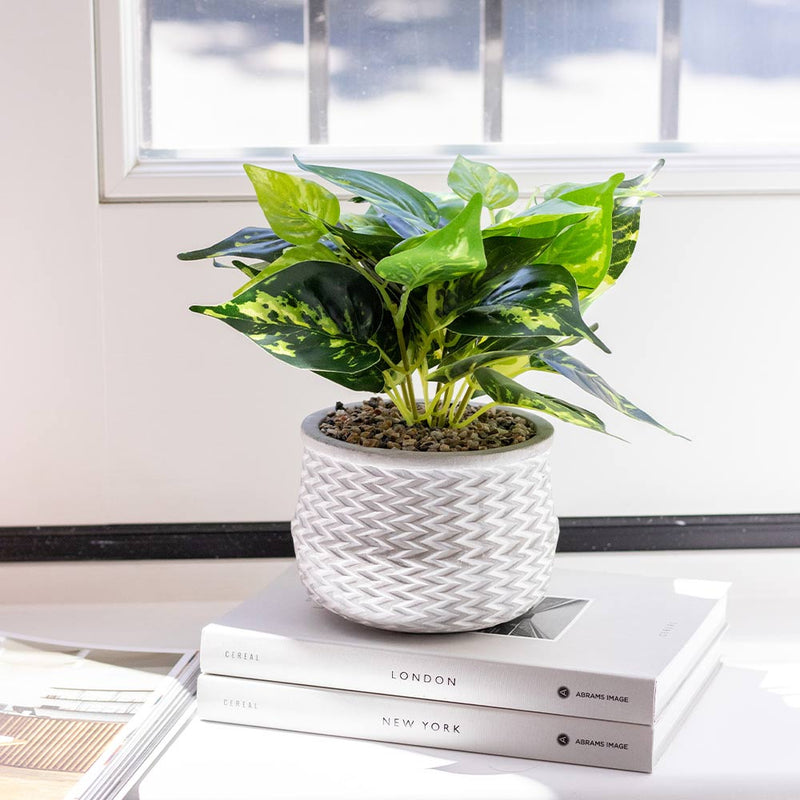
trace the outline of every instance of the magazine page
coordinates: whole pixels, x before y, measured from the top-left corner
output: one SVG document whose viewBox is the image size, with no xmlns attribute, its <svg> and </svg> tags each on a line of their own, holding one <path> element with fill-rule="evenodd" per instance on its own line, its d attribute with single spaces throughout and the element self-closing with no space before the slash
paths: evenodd
<svg viewBox="0 0 800 800">
<path fill-rule="evenodd" d="M 164 694 L 175 687 L 175 676 L 193 655 L 185 652 L 156 652 L 112 650 L 95 646 L 37 641 L 0 633 L 0 796 L 5 800 L 62 800 L 79 797 L 93 780 L 102 779 L 102 765 L 110 760 L 128 736 Z"/>
</svg>

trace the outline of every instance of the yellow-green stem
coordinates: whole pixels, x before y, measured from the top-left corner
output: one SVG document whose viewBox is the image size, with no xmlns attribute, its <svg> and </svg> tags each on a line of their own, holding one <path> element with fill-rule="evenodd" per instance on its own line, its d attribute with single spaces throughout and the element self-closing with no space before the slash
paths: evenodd
<svg viewBox="0 0 800 800">
<path fill-rule="evenodd" d="M 458 423 L 462 418 L 475 391 L 475 388 L 470 379 L 467 379 L 465 385 L 465 389 L 453 419 L 454 423 Z"/>
<path fill-rule="evenodd" d="M 466 419 L 455 424 L 452 428 L 459 429 L 464 428 L 470 424 L 491 408 L 501 405 L 499 402 L 492 402 L 483 406 L 476 412 Z"/>
</svg>

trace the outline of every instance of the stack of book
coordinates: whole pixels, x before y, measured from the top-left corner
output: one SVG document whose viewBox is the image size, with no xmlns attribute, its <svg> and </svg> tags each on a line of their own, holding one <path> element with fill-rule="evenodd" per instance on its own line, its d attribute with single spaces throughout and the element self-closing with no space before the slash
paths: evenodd
<svg viewBox="0 0 800 800">
<path fill-rule="evenodd" d="M 184 724 L 193 704 L 199 661 L 197 651 L 166 651 L 126 650 L 93 644 L 33 639 L 0 632 L 0 798 L 28 798 L 76 800 L 120 800 L 125 797 Z"/>
<path fill-rule="evenodd" d="M 366 628 L 333 615 L 311 602 L 292 568 L 267 589 L 203 630 L 197 714 L 203 720 L 647 772 L 651 769 L 719 666 L 719 641 L 725 627 L 726 583 L 555 570 L 546 598 L 520 619 L 480 632 L 437 635 L 396 633 Z"/>
</svg>

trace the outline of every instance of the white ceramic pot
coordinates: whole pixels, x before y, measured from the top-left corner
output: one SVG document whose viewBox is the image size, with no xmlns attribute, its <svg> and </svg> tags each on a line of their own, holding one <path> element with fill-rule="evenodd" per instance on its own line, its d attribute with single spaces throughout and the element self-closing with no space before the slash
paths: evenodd
<svg viewBox="0 0 800 800">
<path fill-rule="evenodd" d="M 340 616 L 370 626 L 406 632 L 435 633 L 476 630 L 502 623 L 523 614 L 543 597 L 549 579 L 558 533 L 558 522 L 553 510 L 548 456 L 554 430 L 546 420 L 525 413 L 536 425 L 537 435 L 526 442 L 494 450 L 450 453 L 409 451 L 369 448 L 335 440 L 320 432 L 319 423 L 330 409 L 309 415 L 301 425 L 304 448 L 300 493 L 291 530 L 301 577 L 313 600 Z"/>
</svg>

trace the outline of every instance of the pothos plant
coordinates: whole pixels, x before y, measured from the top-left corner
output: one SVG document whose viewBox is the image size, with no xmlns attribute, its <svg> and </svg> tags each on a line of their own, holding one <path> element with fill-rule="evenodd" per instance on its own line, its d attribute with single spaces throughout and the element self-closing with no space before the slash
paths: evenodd
<svg viewBox="0 0 800 800">
<path fill-rule="evenodd" d="M 364 213 L 342 213 L 338 198 L 316 181 L 248 164 L 244 166 L 270 228 L 244 228 L 210 247 L 180 254 L 182 260 L 212 258 L 215 265 L 238 268 L 248 279 L 227 302 L 190 309 L 224 321 L 280 360 L 314 372 L 350 389 L 388 395 L 408 425 L 462 428 L 496 405 L 532 409 L 593 430 L 605 431 L 604 423 L 593 412 L 524 386 L 514 378 L 529 372 L 557 373 L 624 414 L 668 430 L 612 388 L 595 371 L 567 351 L 583 339 L 610 352 L 583 315 L 596 298 L 616 283 L 632 256 L 638 233 L 641 207 L 649 182 L 664 162 L 630 181 L 618 173 L 599 183 L 554 185 L 522 202 L 515 179 L 489 165 L 458 156 L 447 177 L 450 195 L 425 193 L 397 179 L 379 173 L 296 162 L 298 167 L 348 192 Z M 489 398 L 476 409 L 469 401 L 485 395 Z"/>
</svg>

